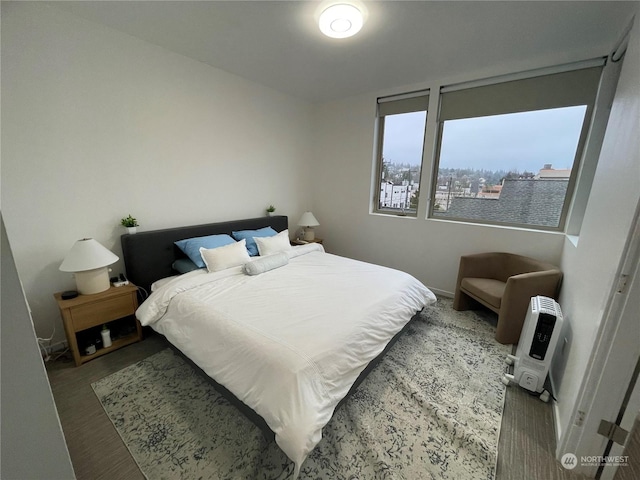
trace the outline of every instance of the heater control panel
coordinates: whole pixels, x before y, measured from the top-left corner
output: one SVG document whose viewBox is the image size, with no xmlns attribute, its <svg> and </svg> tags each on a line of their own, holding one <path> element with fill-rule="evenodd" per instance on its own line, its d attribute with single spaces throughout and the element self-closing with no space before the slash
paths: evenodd
<svg viewBox="0 0 640 480">
<path fill-rule="evenodd" d="M 538 360 L 544 360 L 550 343 L 556 321 L 556 316 L 541 312 L 539 315 L 538 321 L 530 347 L 529 356 Z"/>
</svg>

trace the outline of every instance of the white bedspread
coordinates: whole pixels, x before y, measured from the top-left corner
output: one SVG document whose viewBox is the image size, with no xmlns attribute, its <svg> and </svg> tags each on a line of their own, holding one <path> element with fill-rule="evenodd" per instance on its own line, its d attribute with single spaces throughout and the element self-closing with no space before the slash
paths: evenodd
<svg viewBox="0 0 640 480">
<path fill-rule="evenodd" d="M 214 273 L 198 270 L 172 279 L 159 288 L 141 305 L 136 314 L 143 325 L 150 325 L 165 336 L 209 375 L 262 416 L 275 434 L 278 445 L 295 464 L 297 474 L 304 460 L 322 438 L 322 429 L 330 419 L 337 404 L 343 398 L 366 365 L 381 352 L 389 341 L 421 308 L 436 301 L 433 293 L 413 277 L 403 272 L 328 254 L 317 243 L 291 249 L 289 264 L 255 276 L 246 275 L 237 267 Z"/>
</svg>

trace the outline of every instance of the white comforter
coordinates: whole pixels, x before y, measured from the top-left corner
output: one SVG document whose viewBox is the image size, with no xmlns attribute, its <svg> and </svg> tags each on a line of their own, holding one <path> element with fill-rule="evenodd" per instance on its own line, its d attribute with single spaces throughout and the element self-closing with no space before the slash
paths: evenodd
<svg viewBox="0 0 640 480">
<path fill-rule="evenodd" d="M 262 416 L 275 434 L 278 445 L 295 464 L 297 475 L 305 458 L 321 439 L 323 427 L 328 423 L 338 402 L 343 398 L 366 365 L 381 352 L 389 341 L 421 308 L 436 301 L 434 294 L 412 276 L 400 271 L 327 254 L 319 244 L 292 248 L 288 265 L 256 276 L 242 274 L 242 266 L 214 273 L 198 270 L 172 279 L 159 288 L 141 305 L 136 314 L 143 325 L 150 325 L 165 336 L 209 375 Z"/>
</svg>

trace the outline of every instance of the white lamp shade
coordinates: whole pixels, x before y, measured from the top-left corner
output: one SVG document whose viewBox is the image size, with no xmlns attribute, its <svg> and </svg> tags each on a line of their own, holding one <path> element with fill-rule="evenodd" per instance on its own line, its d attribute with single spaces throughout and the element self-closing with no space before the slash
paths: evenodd
<svg viewBox="0 0 640 480">
<path fill-rule="evenodd" d="M 94 239 L 90 238 L 85 238 L 76 242 L 66 256 L 59 268 L 63 272 L 81 272 L 105 267 L 114 263 L 120 259 L 114 254 Z"/>
<path fill-rule="evenodd" d="M 298 223 L 298 226 L 309 227 L 313 227 L 318 226 L 320 225 L 318 221 L 315 217 L 311 212 L 308 211 L 303 214 Z"/>
</svg>

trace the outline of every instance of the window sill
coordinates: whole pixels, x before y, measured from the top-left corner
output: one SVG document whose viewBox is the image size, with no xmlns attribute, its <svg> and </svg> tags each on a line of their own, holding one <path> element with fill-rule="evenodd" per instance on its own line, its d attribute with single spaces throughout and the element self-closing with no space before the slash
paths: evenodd
<svg viewBox="0 0 640 480">
<path fill-rule="evenodd" d="M 509 225 L 504 225 L 483 223 L 466 221 L 443 219 L 429 217 L 425 219 L 428 222 L 444 223 L 476 227 L 480 227 L 504 230 L 509 230 L 540 233 L 555 235 L 566 235 L 561 231 L 544 229 L 540 228 Z"/>
<path fill-rule="evenodd" d="M 417 216 L 411 215 L 402 215 L 397 213 L 391 212 L 382 212 L 377 211 L 373 212 L 368 213 L 374 216 L 387 217 L 394 218 L 409 219 L 413 219 L 413 220 L 417 219 Z"/>
</svg>

